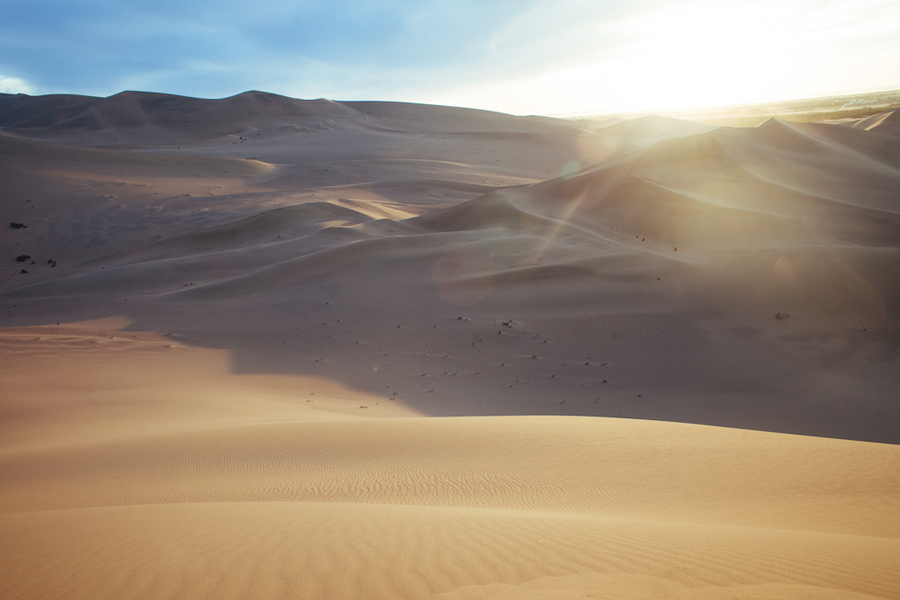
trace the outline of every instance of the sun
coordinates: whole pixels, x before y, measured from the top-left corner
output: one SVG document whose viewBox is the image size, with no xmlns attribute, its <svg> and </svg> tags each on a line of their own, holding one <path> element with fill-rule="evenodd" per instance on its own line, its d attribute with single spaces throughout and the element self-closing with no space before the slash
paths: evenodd
<svg viewBox="0 0 900 600">
<path fill-rule="evenodd" d="M 778 16 L 786 10 L 754 4 L 709 3 L 668 9 L 639 19 L 633 24 L 636 41 L 631 50 L 631 68 L 665 86 L 667 97 L 665 101 L 673 105 L 690 106 L 741 100 L 749 95 L 777 94 L 789 69 L 785 69 L 785 61 L 797 61 L 798 48 L 793 44 L 791 35 L 783 20 L 790 15 Z"/>
<path fill-rule="evenodd" d="M 797 37 L 796 13 L 789 2 L 730 3 L 695 3 L 663 8 L 605 26 L 598 36 L 614 36 L 621 41 L 613 51 L 607 51 L 593 63 L 564 68 L 548 77 L 553 82 L 584 96 L 602 99 L 608 108 L 628 110 L 692 108 L 779 98 L 795 79 L 808 58 Z"/>
</svg>

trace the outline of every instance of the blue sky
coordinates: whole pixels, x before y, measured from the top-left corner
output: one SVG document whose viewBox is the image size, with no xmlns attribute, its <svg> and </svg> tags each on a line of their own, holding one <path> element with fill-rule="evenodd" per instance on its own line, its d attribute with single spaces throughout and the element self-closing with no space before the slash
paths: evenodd
<svg viewBox="0 0 900 600">
<path fill-rule="evenodd" d="M 895 0 L 646 0 L 618 1 L 558 0 L 344 0 L 258 0 L 254 2 L 226 0 L 0 0 L 0 92 L 71 93 L 107 96 L 128 89 L 217 98 L 255 89 L 302 98 L 397 100 L 476 107 L 521 114 L 556 114 L 673 108 L 900 88 L 900 3 Z"/>
</svg>

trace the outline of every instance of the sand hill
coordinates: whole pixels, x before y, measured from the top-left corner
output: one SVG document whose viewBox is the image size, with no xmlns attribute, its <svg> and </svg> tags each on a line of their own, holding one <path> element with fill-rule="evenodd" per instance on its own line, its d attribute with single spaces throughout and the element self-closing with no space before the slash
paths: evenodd
<svg viewBox="0 0 900 600">
<path fill-rule="evenodd" d="M 755 128 L 719 128 L 655 116 L 607 125 L 400 103 L 304 101 L 255 92 L 215 101 L 129 92 L 108 98 L 0 96 L 0 224 L 0 336 L 0 524 L 3 598 L 571 598 L 898 598 L 900 485 L 900 144 L 891 113 L 847 125 L 769 121 Z"/>
</svg>

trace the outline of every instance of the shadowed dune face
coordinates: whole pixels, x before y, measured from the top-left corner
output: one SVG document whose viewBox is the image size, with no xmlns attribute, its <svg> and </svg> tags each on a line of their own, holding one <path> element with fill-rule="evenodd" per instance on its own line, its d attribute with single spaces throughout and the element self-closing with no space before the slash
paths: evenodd
<svg viewBox="0 0 900 600">
<path fill-rule="evenodd" d="M 770 121 L 756 129 L 712 128 L 670 119 L 648 118 L 587 132 L 571 123 L 420 105 L 307 102 L 253 93 L 216 101 L 128 93 L 107 99 L 3 97 L 8 135 L 0 136 L 4 182 L 4 220 L 29 223 L 3 238 L 2 319 L 9 326 L 126 315 L 136 330 L 171 330 L 194 344 L 230 350 L 235 372 L 326 376 L 373 394 L 390 390 L 398 400 L 425 414 L 575 414 L 657 418 L 896 442 L 898 416 L 893 397 L 898 382 L 900 286 L 900 139 L 859 128 Z M 144 145 L 177 129 L 194 141 L 181 149 Z M 290 130 L 311 119 L 332 122 L 328 131 Z M 104 116 L 97 127 L 85 128 L 80 111 Z M 35 265 L 8 262 L 22 253 L 35 257 Z M 213 121 L 231 132 L 209 139 Z M 87 146 L 115 139 L 118 150 Z M 49 139 L 80 140 L 80 147 L 51 143 Z"/>
</svg>

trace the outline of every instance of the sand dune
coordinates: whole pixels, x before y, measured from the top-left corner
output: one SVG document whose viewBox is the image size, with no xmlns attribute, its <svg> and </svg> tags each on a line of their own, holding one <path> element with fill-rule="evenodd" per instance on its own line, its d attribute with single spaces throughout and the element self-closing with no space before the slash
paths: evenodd
<svg viewBox="0 0 900 600">
<path fill-rule="evenodd" d="M 900 563 L 900 409 L 900 145 L 890 112 L 847 126 L 770 120 L 757 128 L 718 128 L 656 116 L 606 125 L 402 103 L 303 101 L 255 92 L 215 101 L 128 92 L 109 98 L 0 96 L 0 222 L 12 224 L 0 241 L 0 525 L 3 598 L 572 598 L 898 598 Z"/>
</svg>

